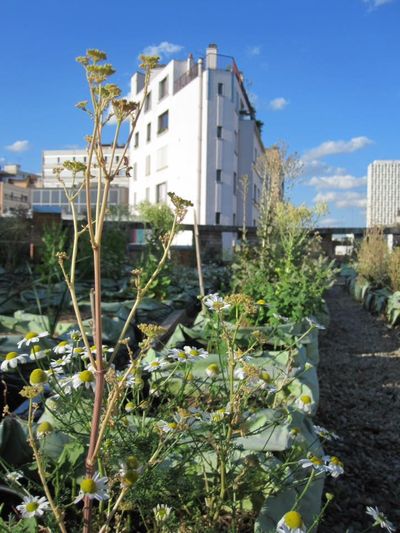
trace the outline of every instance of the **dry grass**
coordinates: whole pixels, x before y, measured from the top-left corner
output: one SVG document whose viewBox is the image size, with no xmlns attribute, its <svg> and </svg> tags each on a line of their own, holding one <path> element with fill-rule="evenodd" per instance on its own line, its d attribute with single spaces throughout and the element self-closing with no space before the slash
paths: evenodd
<svg viewBox="0 0 400 533">
<path fill-rule="evenodd" d="M 357 258 L 359 275 L 367 280 L 375 286 L 382 287 L 388 283 L 389 279 L 388 273 L 389 253 L 385 237 L 381 228 L 377 227 L 369 230 L 361 244 L 359 249 Z"/>
</svg>

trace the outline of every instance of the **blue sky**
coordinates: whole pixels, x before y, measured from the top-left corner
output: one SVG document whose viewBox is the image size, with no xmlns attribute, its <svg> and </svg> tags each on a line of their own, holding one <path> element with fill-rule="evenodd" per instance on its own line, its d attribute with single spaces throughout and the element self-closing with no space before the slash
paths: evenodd
<svg viewBox="0 0 400 533">
<path fill-rule="evenodd" d="M 234 56 L 245 76 L 248 90 L 252 95 L 259 119 L 264 122 L 263 139 L 266 146 L 281 141 L 287 142 L 290 152 L 298 152 L 305 162 L 305 174 L 290 194 L 294 202 L 312 205 L 315 200 L 327 200 L 330 211 L 323 222 L 332 226 L 365 224 L 366 173 L 368 164 L 377 159 L 400 159 L 400 93 L 399 44 L 400 0 L 249 0 L 244 3 L 221 0 L 217 1 L 177 0 L 147 2 L 90 0 L 62 2 L 55 0 L 2 0 L 0 7 L 1 32 L 0 37 L 1 96 L 0 101 L 0 164 L 18 162 L 24 169 L 41 172 L 41 150 L 84 146 L 83 139 L 89 128 L 85 115 L 74 108 L 75 103 L 86 98 L 86 88 L 80 67 L 73 59 L 89 48 L 104 49 L 117 70 L 114 80 L 128 93 L 130 75 L 137 69 L 137 57 L 146 47 L 163 45 L 164 61 L 173 57 L 184 58 L 191 51 L 195 57 L 203 56 L 208 42 L 218 43 L 220 53 Z"/>
</svg>

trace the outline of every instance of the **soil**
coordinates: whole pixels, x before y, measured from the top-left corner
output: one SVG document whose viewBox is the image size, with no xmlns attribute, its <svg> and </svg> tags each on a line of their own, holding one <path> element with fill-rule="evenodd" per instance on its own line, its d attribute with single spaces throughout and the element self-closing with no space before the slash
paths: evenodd
<svg viewBox="0 0 400 533">
<path fill-rule="evenodd" d="M 339 284 L 330 289 L 326 299 L 331 313 L 331 323 L 328 330 L 320 337 L 320 406 L 315 422 L 338 434 L 342 439 L 324 443 L 326 453 L 338 456 L 344 462 L 345 474 L 336 479 L 328 479 L 324 489 L 335 495 L 319 528 L 320 533 L 331 533 L 360 532 L 372 524 L 372 519 L 365 514 L 366 506 L 377 506 L 400 529 L 400 332 L 395 329 L 390 329 L 383 319 L 372 315 L 367 311 L 347 293 L 344 287 Z"/>
</svg>

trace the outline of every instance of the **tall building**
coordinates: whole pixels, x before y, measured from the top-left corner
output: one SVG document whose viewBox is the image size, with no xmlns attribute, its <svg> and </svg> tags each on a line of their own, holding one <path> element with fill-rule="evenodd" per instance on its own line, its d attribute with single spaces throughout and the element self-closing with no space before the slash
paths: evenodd
<svg viewBox="0 0 400 533">
<path fill-rule="evenodd" d="M 42 187 L 34 190 L 32 194 L 32 210 L 38 212 L 42 211 L 60 213 L 63 218 L 71 218 L 71 209 L 64 191 L 61 184 L 54 173 L 54 168 L 61 167 L 66 160 L 86 163 L 88 154 L 86 149 L 75 149 L 73 150 L 48 150 L 43 152 L 42 167 Z M 109 201 L 109 206 L 128 206 L 128 194 L 129 178 L 125 175 L 125 171 L 121 170 L 119 175 L 114 179 L 110 190 Z M 75 180 L 71 171 L 64 169 L 60 176 L 68 189 L 82 182 L 83 177 L 83 173 L 78 173 Z M 85 191 L 82 190 L 76 200 L 77 211 L 79 215 L 84 215 L 86 211 L 86 202 Z M 113 161 L 113 169 L 119 163 L 124 151 L 124 147 L 120 146 L 116 148 Z M 111 145 L 103 145 L 103 154 L 106 164 L 110 161 L 112 150 Z M 91 193 L 92 195 L 92 202 L 95 202 L 97 194 L 96 189 L 96 180 L 94 179 Z M 93 175 L 96 176 L 99 170 L 94 164 L 92 171 Z"/>
<path fill-rule="evenodd" d="M 264 149 L 254 110 L 244 86 L 243 78 L 233 58 L 218 54 L 217 46 L 212 44 L 207 48 L 206 57 L 195 62 L 191 54 L 185 61 L 172 60 L 166 65 L 161 65 L 152 72 L 146 100 L 130 145 L 130 165 L 132 169 L 132 176 L 129 186 L 129 203 L 134 206 L 145 199 L 154 202 L 166 201 L 167 192 L 173 192 L 193 202 L 199 224 L 242 225 L 244 208 L 242 177 L 248 175 L 245 211 L 247 225 L 255 225 L 258 217 L 257 203 L 260 197 L 261 181 L 253 169 L 254 162 Z M 134 100 L 141 101 L 144 89 L 144 73 L 136 72 L 131 79 L 131 93 Z M 192 223 L 193 212 L 189 212 L 186 221 Z"/>
<path fill-rule="evenodd" d="M 400 212 L 400 160 L 380 160 L 372 162 L 368 167 L 367 215 L 367 228 L 378 225 L 391 226 L 397 223 Z"/>
</svg>

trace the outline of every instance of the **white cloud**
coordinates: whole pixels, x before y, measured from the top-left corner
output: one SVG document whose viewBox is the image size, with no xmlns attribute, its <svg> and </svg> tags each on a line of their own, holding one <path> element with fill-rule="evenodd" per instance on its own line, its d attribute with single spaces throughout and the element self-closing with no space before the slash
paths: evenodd
<svg viewBox="0 0 400 533">
<path fill-rule="evenodd" d="M 316 187 L 317 189 L 334 188 L 338 189 L 345 190 L 356 188 L 365 185 L 367 178 L 365 177 L 358 178 L 349 174 L 344 175 L 320 176 L 321 177 L 314 176 L 305 184 Z"/>
<path fill-rule="evenodd" d="M 347 141 L 342 140 L 332 141 L 328 141 L 324 142 L 318 146 L 309 150 L 303 155 L 303 159 L 308 160 L 319 159 L 326 156 L 344 153 L 350 153 L 362 149 L 367 146 L 374 142 L 366 136 L 361 136 L 359 137 L 355 137 Z"/>
<path fill-rule="evenodd" d="M 357 192 L 345 192 L 327 191 L 329 192 L 319 193 L 314 197 L 314 202 L 319 203 L 332 203 L 338 208 L 365 208 L 367 203 L 367 199 L 365 194 Z"/>
<path fill-rule="evenodd" d="M 164 41 L 156 45 L 150 45 L 145 48 L 142 53 L 143 55 L 159 56 L 159 58 L 168 57 L 173 54 L 180 52 L 183 48 L 183 46 L 175 44 L 165 41 Z"/>
<path fill-rule="evenodd" d="M 9 151 L 17 153 L 26 151 L 30 149 L 30 142 L 27 140 L 18 140 L 11 144 L 12 145 L 8 145 L 4 148 Z"/>
<path fill-rule="evenodd" d="M 269 104 L 270 108 L 274 111 L 278 111 L 282 110 L 287 106 L 289 102 L 283 97 L 277 97 L 269 102 Z"/>
<path fill-rule="evenodd" d="M 261 47 L 259 46 L 252 46 L 247 48 L 247 52 L 249 56 L 256 56 L 260 55 L 261 51 Z"/>
<path fill-rule="evenodd" d="M 378 8 L 382 6 L 390 3 L 394 1 L 392 0 L 363 0 L 365 4 L 366 3 L 367 4 L 370 11 Z"/>
</svg>

